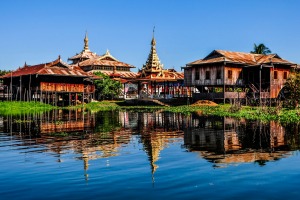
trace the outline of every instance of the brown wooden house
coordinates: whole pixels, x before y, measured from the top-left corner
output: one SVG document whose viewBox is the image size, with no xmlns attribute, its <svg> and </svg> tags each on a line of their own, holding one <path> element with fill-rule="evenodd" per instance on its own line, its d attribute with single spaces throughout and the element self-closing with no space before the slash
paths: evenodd
<svg viewBox="0 0 300 200">
<path fill-rule="evenodd" d="M 228 99 L 248 99 L 247 97 L 258 100 L 265 99 L 274 99 L 279 97 L 286 81 L 292 69 L 296 67 L 296 64 L 283 59 L 276 54 L 262 55 L 264 54 L 256 54 L 218 50 L 214 50 L 209 55 L 204 58 L 187 64 L 184 68 L 184 81 L 186 86 L 195 87 L 198 89 L 197 93 L 192 94 L 194 99 L 203 99 L 217 101 L 224 101 Z"/>
<path fill-rule="evenodd" d="M 38 101 L 55 105 L 60 105 L 64 106 L 78 103 L 89 102 L 93 98 L 95 89 L 92 83 L 89 75 L 78 67 L 71 66 L 64 62 L 59 58 L 49 63 L 34 65 L 29 65 L 25 64 L 23 67 L 16 70 L 3 76 L 3 85 L 6 85 L 7 100 L 28 101 Z"/>
</svg>

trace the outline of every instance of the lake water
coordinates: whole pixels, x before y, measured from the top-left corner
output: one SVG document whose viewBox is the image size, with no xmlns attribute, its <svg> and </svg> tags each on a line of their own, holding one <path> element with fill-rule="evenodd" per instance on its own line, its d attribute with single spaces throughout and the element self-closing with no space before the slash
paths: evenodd
<svg viewBox="0 0 300 200">
<path fill-rule="evenodd" d="M 230 118 L 201 116 L 200 114 L 186 115 L 156 111 L 152 112 L 115 111 L 92 113 L 80 110 L 68 111 L 57 110 L 41 114 L 25 114 L 17 116 L 0 116 L 0 199 L 7 199 L 187 199 L 299 199 L 300 193 L 300 159 L 299 150 L 300 138 L 299 125 L 282 126 L 275 122 L 264 123 L 255 121 L 239 120 Z"/>
</svg>

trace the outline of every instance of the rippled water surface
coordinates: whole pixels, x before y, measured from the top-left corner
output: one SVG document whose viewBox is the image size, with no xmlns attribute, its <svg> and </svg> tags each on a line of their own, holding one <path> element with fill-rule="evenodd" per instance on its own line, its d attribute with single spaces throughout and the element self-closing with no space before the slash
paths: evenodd
<svg viewBox="0 0 300 200">
<path fill-rule="evenodd" d="M 265 123 L 217 117 L 207 117 L 195 114 L 187 116 L 179 114 L 160 112 L 105 112 L 93 113 L 77 111 L 62 111 L 56 110 L 48 113 L 14 116 L 0 116 L 0 199 L 167 199 L 298 199 L 300 194 L 300 182 L 299 129 L 298 125 L 283 126 L 275 122 Z"/>
</svg>

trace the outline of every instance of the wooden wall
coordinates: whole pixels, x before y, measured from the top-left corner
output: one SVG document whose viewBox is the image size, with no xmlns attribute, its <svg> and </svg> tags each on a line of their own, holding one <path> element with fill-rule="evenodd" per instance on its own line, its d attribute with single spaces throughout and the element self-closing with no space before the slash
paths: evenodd
<svg viewBox="0 0 300 200">
<path fill-rule="evenodd" d="M 42 82 L 41 81 L 40 86 L 41 91 L 46 91 L 63 92 L 83 92 L 84 89 L 84 85 L 82 84 L 75 84 L 57 83 L 52 83 Z"/>
<path fill-rule="evenodd" d="M 225 78 L 225 85 L 238 85 L 242 84 L 242 67 L 227 65 L 226 66 L 222 65 L 214 64 L 216 65 L 201 65 L 192 67 L 189 69 L 185 69 L 185 85 L 188 86 L 193 86 L 206 85 L 204 86 L 223 85 L 224 83 L 224 76 Z"/>
<path fill-rule="evenodd" d="M 279 93 L 284 86 L 284 83 L 285 85 L 287 78 L 286 80 L 284 76 L 284 73 L 286 73 L 288 78 L 290 74 L 290 69 L 277 67 L 275 67 L 270 69 L 270 98 L 277 98 Z M 277 78 L 276 80 L 274 76 L 275 72 L 277 72 Z"/>
</svg>

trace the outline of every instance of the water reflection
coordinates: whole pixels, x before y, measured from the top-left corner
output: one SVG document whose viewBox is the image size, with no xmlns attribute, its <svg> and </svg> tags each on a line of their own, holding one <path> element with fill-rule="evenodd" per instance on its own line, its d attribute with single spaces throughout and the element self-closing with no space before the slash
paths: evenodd
<svg viewBox="0 0 300 200">
<path fill-rule="evenodd" d="M 184 135 L 183 130 L 185 126 L 187 117 L 181 114 L 174 114 L 162 112 L 157 111 L 153 113 L 136 113 L 136 118 L 138 122 L 136 127 L 132 127 L 141 135 L 141 142 L 144 147 L 144 149 L 147 153 L 151 168 L 152 178 L 154 182 L 154 174 L 158 166 L 156 163 L 159 159 L 160 153 L 163 149 L 168 147 L 171 143 L 182 142 Z"/>
<path fill-rule="evenodd" d="M 135 136 L 147 154 L 152 175 L 154 174 L 158 167 L 157 163 L 160 158 L 160 152 L 173 143 L 182 143 L 181 147 L 190 152 L 197 152 L 201 157 L 213 163 L 214 168 L 233 163 L 256 162 L 261 165 L 265 164 L 269 161 L 273 161 L 290 155 L 291 150 L 299 149 L 299 133 L 298 125 L 284 127 L 275 122 L 265 123 L 253 121 L 240 120 L 223 117 L 213 117 L 203 116 L 195 114 L 186 116 L 182 114 L 157 111 L 148 113 L 144 112 L 125 112 L 113 111 L 94 113 L 81 110 L 55 110 L 42 114 L 26 114 L 18 116 L 5 116 L 0 118 L 0 131 L 5 133 L 15 141 L 12 145 L 22 148 L 23 152 L 39 153 L 44 152 L 49 152 L 57 157 L 57 162 L 63 162 L 62 155 L 67 154 L 71 151 L 77 155 L 75 158 L 83 161 L 83 167 L 86 178 L 88 177 L 89 160 L 112 157 L 120 155 L 120 149 L 127 146 L 132 141 L 132 137 Z"/>
<path fill-rule="evenodd" d="M 225 166 L 221 164 L 253 162 L 257 162 L 258 164 L 263 165 L 267 162 L 277 160 L 291 154 L 289 153 L 292 149 L 286 136 L 292 134 L 286 132 L 286 129 L 277 122 L 263 123 L 259 121 L 252 121 L 240 120 L 224 117 L 208 117 L 195 115 L 185 132 L 185 138 L 184 142 L 186 147 L 191 151 L 198 152 L 202 157 L 215 164 L 214 167 Z"/>
</svg>

